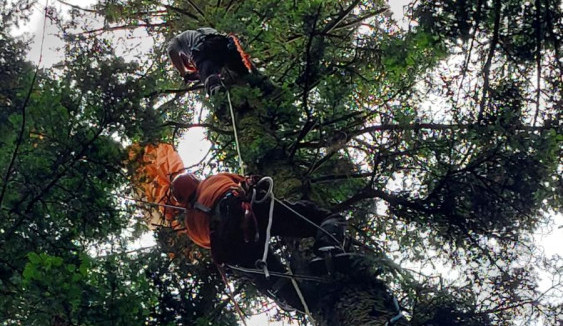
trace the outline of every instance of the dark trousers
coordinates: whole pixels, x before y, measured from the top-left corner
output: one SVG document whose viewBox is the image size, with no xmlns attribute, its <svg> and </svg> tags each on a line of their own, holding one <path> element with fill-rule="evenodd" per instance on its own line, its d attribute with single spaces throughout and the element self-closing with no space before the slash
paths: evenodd
<svg viewBox="0 0 563 326">
<path fill-rule="evenodd" d="M 221 85 L 219 78 L 209 78 L 209 76 L 219 75 L 224 67 L 235 72 L 238 76 L 248 74 L 248 70 L 244 65 L 241 56 L 228 37 L 221 35 L 209 35 L 203 42 L 199 49 L 192 52 L 195 63 L 199 73 L 200 79 L 205 85 L 207 91 Z"/>
<path fill-rule="evenodd" d="M 255 227 L 251 221 L 245 221 L 241 198 L 229 194 L 219 201 L 215 210 L 216 216 L 211 226 L 211 241 L 214 258 L 220 263 L 234 264 L 249 268 L 255 267 L 256 260 L 261 259 L 264 251 L 264 244 L 269 215 L 270 199 L 253 205 L 253 210 L 258 226 L 259 240 L 254 242 Z M 316 236 L 318 227 L 326 218 L 334 216 L 330 211 L 318 207 L 312 202 L 303 200 L 294 202 L 281 201 L 286 205 L 311 221 L 314 225 L 306 221 L 282 204 L 274 202 L 273 221 L 271 229 L 271 236 L 277 236 L 293 238 L 303 238 Z"/>
<path fill-rule="evenodd" d="M 218 262 L 248 268 L 256 269 L 256 261 L 262 259 L 264 250 L 266 228 L 268 223 L 270 200 L 254 205 L 253 209 L 258 225 L 259 239 L 255 242 L 253 238 L 254 230 L 253 223 L 245 222 L 241 198 L 228 194 L 216 205 L 215 216 L 211 224 L 211 244 L 213 258 Z M 332 214 L 327 210 L 318 207 L 310 201 L 299 201 L 295 202 L 283 201 L 284 204 L 310 220 L 314 225 L 304 220 L 277 201 L 274 206 L 273 221 L 271 229 L 271 236 L 278 236 L 296 238 L 315 237 L 319 230 L 315 225 L 320 225 L 325 219 L 335 217 L 344 220 L 341 216 Z M 273 276 L 268 279 L 263 275 L 246 275 L 261 292 L 296 309 L 303 310 L 300 300 L 289 279 L 283 279 Z M 267 259 L 268 270 L 280 273 L 287 273 L 286 268 L 275 255 L 270 252 Z M 278 292 L 274 295 L 270 294 L 272 291 Z"/>
</svg>

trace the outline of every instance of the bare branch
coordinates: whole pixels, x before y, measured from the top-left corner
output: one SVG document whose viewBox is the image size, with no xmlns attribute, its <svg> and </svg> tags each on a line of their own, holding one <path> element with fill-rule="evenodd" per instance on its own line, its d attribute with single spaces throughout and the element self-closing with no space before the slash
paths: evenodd
<svg viewBox="0 0 563 326">
<path fill-rule="evenodd" d="M 493 33 L 493 37 L 491 41 L 489 51 L 486 62 L 484 68 L 484 77 L 483 92 L 480 104 L 480 110 L 478 116 L 478 122 L 481 122 L 483 120 L 483 116 L 487 102 L 487 97 L 489 93 L 489 87 L 490 69 L 492 64 L 492 60 L 494 56 L 495 50 L 499 40 L 499 34 L 501 15 L 501 8 L 502 4 L 501 0 L 494 0 L 494 10 L 495 16 Z"/>
<path fill-rule="evenodd" d="M 199 123 L 186 123 L 170 121 L 168 121 L 161 125 L 164 127 L 171 126 L 188 129 L 190 128 L 201 127 L 206 128 L 217 133 L 228 135 L 232 135 L 233 132 L 230 130 L 225 130 L 218 128 L 214 125 L 213 124 Z"/>
<path fill-rule="evenodd" d="M 197 85 L 184 89 L 169 89 L 157 90 L 148 94 L 143 97 L 148 98 L 158 95 L 165 94 L 179 94 L 186 93 L 192 91 L 199 90 L 204 88 L 203 85 Z"/>
<path fill-rule="evenodd" d="M 153 24 L 149 23 L 141 24 L 142 23 L 136 24 L 129 24 L 117 26 L 110 27 L 106 27 L 90 30 L 79 33 L 80 34 L 91 34 L 102 33 L 112 31 L 121 30 L 134 29 L 143 28 L 164 27 L 168 25 L 167 21 L 162 23 Z"/>
<path fill-rule="evenodd" d="M 323 29 L 321 33 L 324 34 L 330 33 L 333 29 L 345 19 L 361 1 L 359 0 L 354 1 L 349 7 L 342 11 L 341 12 L 337 18 L 331 22 Z"/>
<path fill-rule="evenodd" d="M 96 14 L 100 14 L 100 12 L 98 10 L 86 8 L 81 7 L 77 5 L 74 5 L 65 1 L 61 0 L 56 0 L 60 3 L 70 7 L 74 9 L 82 11 Z"/>
</svg>

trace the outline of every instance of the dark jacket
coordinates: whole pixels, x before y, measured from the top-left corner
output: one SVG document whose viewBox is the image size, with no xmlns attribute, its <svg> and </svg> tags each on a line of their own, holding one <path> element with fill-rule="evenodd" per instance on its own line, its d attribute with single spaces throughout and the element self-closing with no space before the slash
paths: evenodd
<svg viewBox="0 0 563 326">
<path fill-rule="evenodd" d="M 193 53 L 194 50 L 199 50 L 204 41 L 207 36 L 212 35 L 220 35 L 220 33 L 214 29 L 209 27 L 205 27 L 194 30 L 188 30 L 178 35 L 171 39 L 168 45 L 167 50 L 168 54 L 172 56 L 171 53 L 184 53 L 188 57 L 190 62 L 194 62 Z"/>
</svg>

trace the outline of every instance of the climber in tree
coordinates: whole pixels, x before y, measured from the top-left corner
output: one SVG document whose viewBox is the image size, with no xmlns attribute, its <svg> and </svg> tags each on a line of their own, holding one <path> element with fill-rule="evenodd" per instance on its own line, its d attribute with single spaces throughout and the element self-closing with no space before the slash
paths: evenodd
<svg viewBox="0 0 563 326">
<path fill-rule="evenodd" d="M 170 191 L 179 204 L 187 208 L 185 223 L 188 235 L 197 245 L 211 250 L 213 259 L 219 264 L 235 265 L 246 268 L 256 268 L 261 262 L 265 248 L 266 232 L 270 215 L 270 198 L 265 197 L 267 192 L 259 177 L 249 177 L 228 173 L 220 173 L 209 177 L 202 181 L 198 180 L 193 174 L 179 174 L 172 182 Z M 315 251 L 340 250 L 344 235 L 344 217 L 320 208 L 312 202 L 303 200 L 294 202 L 275 200 L 272 215 L 271 236 L 278 236 L 295 238 L 316 237 Z M 301 305 L 291 286 L 279 286 L 272 295 L 295 308 Z M 270 291 L 276 280 L 275 278 L 267 279 L 263 276 L 252 279 L 259 289 Z M 269 270 L 283 273 L 287 271 L 275 256 L 268 255 L 267 264 Z M 257 190 L 255 200 L 251 200 L 253 189 Z M 305 221 L 299 214 L 310 220 Z"/>
<path fill-rule="evenodd" d="M 188 30 L 176 36 L 170 40 L 167 50 L 173 65 L 184 79 L 186 83 L 199 80 L 203 82 L 206 91 L 209 96 L 213 95 L 222 88 L 221 75 L 221 70 L 225 67 L 234 72 L 239 76 L 248 74 L 251 67 L 248 57 L 242 50 L 238 41 L 233 35 L 226 36 L 221 34 L 212 28 L 206 27 L 195 30 Z"/>
</svg>

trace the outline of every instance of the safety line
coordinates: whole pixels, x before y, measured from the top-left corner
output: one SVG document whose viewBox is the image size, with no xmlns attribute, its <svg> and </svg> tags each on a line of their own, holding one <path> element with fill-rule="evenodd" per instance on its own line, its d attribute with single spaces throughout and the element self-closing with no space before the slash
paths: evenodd
<svg viewBox="0 0 563 326">
<path fill-rule="evenodd" d="M 273 222 L 274 199 L 273 192 L 273 179 L 270 177 L 264 177 L 260 179 L 253 190 L 251 202 L 251 206 L 255 203 L 261 203 L 265 201 L 270 197 L 269 213 L 268 222 L 266 230 L 266 239 L 265 237 L 263 256 L 261 261 L 262 267 L 267 278 L 269 277 L 267 266 L 267 259 L 271 237 L 271 229 Z M 265 196 L 259 200 L 256 199 L 256 188 L 263 182 L 268 182 L 269 187 Z"/>
<path fill-rule="evenodd" d="M 282 278 L 290 279 L 294 279 L 304 281 L 308 281 L 322 283 L 328 283 L 333 282 L 325 278 L 306 275 L 295 274 L 291 274 L 278 272 L 270 271 L 270 275 Z M 263 270 L 257 269 L 248 268 L 232 265 L 225 265 L 233 270 L 245 273 L 264 275 Z"/>
<path fill-rule="evenodd" d="M 296 280 L 292 276 L 291 281 L 293 286 L 305 310 L 306 315 L 314 322 L 314 320 L 311 314 L 305 299 Z M 290 266 L 287 267 L 288 270 L 288 274 L 293 276 L 293 273 Z"/>
<path fill-rule="evenodd" d="M 244 166 L 242 159 L 238 137 L 234 112 L 229 91 L 221 79 L 221 83 L 226 91 L 230 112 L 233 128 L 235 139 L 236 148 L 238 157 L 239 169 L 241 175 L 245 175 Z"/>
<path fill-rule="evenodd" d="M 166 204 L 157 203 L 153 202 L 146 201 L 141 199 L 137 199 L 120 195 L 117 196 L 125 200 L 128 200 L 149 205 L 152 206 L 159 206 L 167 208 L 171 208 L 180 210 L 185 212 L 188 210 L 184 207 Z"/>
<path fill-rule="evenodd" d="M 271 238 L 271 229 L 273 221 L 273 216 L 274 204 L 277 199 L 274 197 L 273 190 L 274 183 L 272 178 L 266 176 L 259 180 L 253 190 L 251 201 L 251 207 L 255 203 L 261 203 L 270 198 L 270 202 L 268 224 L 266 230 L 266 235 L 262 260 L 256 261 L 262 265 L 256 267 L 261 267 L 266 278 L 269 278 L 271 272 L 269 272 L 267 265 L 267 259 Z M 307 316 L 314 322 L 314 320 L 309 310 L 307 303 L 297 282 L 293 276 L 292 278 L 293 273 L 290 266 L 288 264 L 287 268 L 292 284 L 299 298 Z M 302 215 L 278 200 L 281 204 L 300 217 L 309 223 L 320 229 L 334 240 L 343 251 L 344 251 L 339 241 L 331 234 Z M 263 182 L 268 182 L 268 188 L 266 193 L 262 199 L 256 199 L 256 188 Z"/>
<path fill-rule="evenodd" d="M 339 240 L 326 230 L 315 223 L 301 214 L 290 207 L 277 198 L 274 198 L 274 200 L 295 214 L 299 217 L 307 222 L 312 225 L 319 230 L 324 233 L 337 243 L 338 247 L 343 251 L 345 251 L 343 246 L 342 245 Z"/>
<path fill-rule="evenodd" d="M 247 326 L 246 321 L 246 319 L 238 303 L 235 299 L 234 294 L 231 290 L 230 286 L 229 286 L 227 278 L 223 268 L 218 264 L 216 264 L 223 281 L 224 282 L 227 289 L 227 293 L 230 299 L 233 303 L 235 305 L 235 309 L 237 312 L 244 326 Z"/>
</svg>

